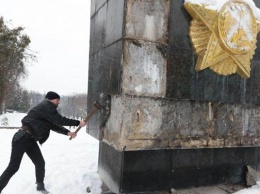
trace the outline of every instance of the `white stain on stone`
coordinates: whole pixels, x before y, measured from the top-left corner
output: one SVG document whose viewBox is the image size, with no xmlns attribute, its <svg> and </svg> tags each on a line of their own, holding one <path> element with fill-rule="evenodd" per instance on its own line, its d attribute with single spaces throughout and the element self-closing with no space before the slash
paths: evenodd
<svg viewBox="0 0 260 194">
<path fill-rule="evenodd" d="M 145 18 L 145 24 L 146 24 L 144 32 L 144 36 L 151 40 L 154 40 L 155 38 L 155 23 L 154 16 L 152 16 L 146 15 Z"/>
<path fill-rule="evenodd" d="M 144 37 L 145 37 L 149 40 L 156 41 L 157 38 L 163 36 L 164 32 L 163 30 L 159 30 L 159 29 L 163 29 L 163 24 L 164 26 L 163 20 L 164 19 L 159 17 L 147 15 L 145 16 Z"/>
<path fill-rule="evenodd" d="M 164 96 L 166 88 L 166 63 L 164 58 L 160 52 L 156 47 L 156 44 L 150 43 L 145 43 L 140 47 L 133 44 L 128 44 L 128 56 L 125 62 L 124 70 L 123 77 L 123 86 L 124 92 L 132 95 L 157 96 Z"/>
<path fill-rule="evenodd" d="M 143 86 L 141 85 L 139 85 L 135 87 L 135 91 L 138 93 L 142 92 L 143 88 Z"/>
</svg>

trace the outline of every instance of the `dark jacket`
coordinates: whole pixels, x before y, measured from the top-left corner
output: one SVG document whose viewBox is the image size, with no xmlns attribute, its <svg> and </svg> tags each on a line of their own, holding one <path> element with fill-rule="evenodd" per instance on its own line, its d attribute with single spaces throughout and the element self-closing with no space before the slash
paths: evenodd
<svg viewBox="0 0 260 194">
<path fill-rule="evenodd" d="M 22 120 L 22 124 L 25 126 L 29 127 L 30 130 L 33 136 L 36 141 L 39 141 L 40 144 L 44 143 L 48 138 L 50 133 L 50 130 L 66 135 L 71 131 L 61 126 L 77 126 L 81 123 L 80 122 L 79 120 L 69 119 L 60 115 L 57 110 L 57 108 L 53 103 L 46 99 L 39 104 L 31 109 L 28 113 Z"/>
</svg>

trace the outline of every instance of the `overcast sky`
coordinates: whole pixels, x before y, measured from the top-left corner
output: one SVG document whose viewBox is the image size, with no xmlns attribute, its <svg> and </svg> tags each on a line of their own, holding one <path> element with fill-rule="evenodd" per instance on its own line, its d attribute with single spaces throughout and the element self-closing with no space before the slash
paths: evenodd
<svg viewBox="0 0 260 194">
<path fill-rule="evenodd" d="M 22 84 L 26 89 L 45 93 L 50 90 L 56 91 L 57 93 L 64 94 L 87 93 L 89 46 L 90 12 L 90 4 L 91 0 L 0 0 L 0 15 L 3 16 L 6 21 L 11 21 L 12 27 L 16 27 L 21 26 L 25 28 L 24 32 L 30 37 L 31 41 L 30 49 L 38 53 L 37 54 L 38 62 L 28 66 L 29 73 L 27 78 Z"/>
</svg>

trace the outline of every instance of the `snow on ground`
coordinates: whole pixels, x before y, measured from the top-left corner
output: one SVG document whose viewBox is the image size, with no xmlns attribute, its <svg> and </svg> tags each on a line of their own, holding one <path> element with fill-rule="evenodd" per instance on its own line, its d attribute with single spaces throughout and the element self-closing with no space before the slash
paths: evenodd
<svg viewBox="0 0 260 194">
<path fill-rule="evenodd" d="M 98 148 L 99 144 L 97 140 L 86 134 L 84 129 L 79 131 L 77 138 L 70 140 L 68 136 L 62 135 L 51 131 L 50 137 L 40 148 L 44 157 L 46 165 L 46 170 L 45 183 L 47 190 L 51 191 L 52 194 L 87 194 L 86 189 L 89 185 L 91 189 L 91 194 L 101 194 L 101 181 L 99 175 L 97 174 L 98 154 Z M 34 166 L 33 164 L 25 153 L 19 171 L 14 175 L 3 192 L 5 194 L 39 194 L 36 191 Z M 14 134 L 17 130 L 4 129 L 0 129 L 0 176 L 8 165 L 11 151 L 11 141 Z M 9 113 L 4 115 L 0 115 L 0 122 L 3 117 L 7 117 L 9 122 L 9 126 L 22 126 L 20 121 L 24 116 L 26 114 L 13 113 Z M 73 132 L 76 129 L 72 129 Z"/>
<path fill-rule="evenodd" d="M 27 114 L 23 113 L 15 112 L 13 113 L 8 113 L 0 115 L 0 126 L 16 127 L 21 126 L 21 119 Z"/>
<path fill-rule="evenodd" d="M 260 194 L 260 186 L 253 186 L 252 188 L 244 189 L 239 191 L 233 194 Z"/>
<path fill-rule="evenodd" d="M 84 129 L 82 129 L 76 138 L 70 141 L 67 136 L 52 132 L 49 139 L 40 148 L 45 159 L 46 167 L 45 185 L 47 189 L 51 191 L 52 194 L 87 194 L 86 189 L 89 185 L 92 193 L 89 194 L 101 194 L 101 179 L 97 173 L 98 155 L 98 141 L 85 133 Z M 3 191 L 4 194 L 38 194 L 36 190 L 34 170 L 34 166 L 25 153 L 19 171 L 14 175 L 7 186 Z M 8 164 L 11 150 L 11 141 L 14 134 L 17 130 L 0 129 L 0 175 L 4 171 Z M 2 118 L 7 117 L 9 122 L 9 126 L 20 126 L 20 120 L 26 115 L 21 113 L 8 113 L 4 115 L 0 115 L 0 123 Z M 251 188 L 243 189 L 233 194 L 260 194 L 260 183 L 259 186 L 254 186 Z"/>
</svg>

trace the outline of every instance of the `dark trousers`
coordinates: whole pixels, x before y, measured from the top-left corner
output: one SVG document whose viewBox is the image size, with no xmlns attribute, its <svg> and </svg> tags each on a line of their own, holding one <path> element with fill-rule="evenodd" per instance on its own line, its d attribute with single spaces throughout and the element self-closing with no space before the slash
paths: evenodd
<svg viewBox="0 0 260 194">
<path fill-rule="evenodd" d="M 36 178 L 36 182 L 42 182 L 44 181 L 45 171 L 45 162 L 41 152 L 37 143 L 31 136 L 31 135 L 27 134 L 25 131 L 19 130 L 14 136 L 12 140 L 12 149 L 11 154 L 10 161 L 8 166 L 1 176 L 0 179 L 0 193 L 3 189 L 8 183 L 11 178 L 18 170 L 20 166 L 21 161 L 24 154 L 25 153 L 27 154 L 34 164 L 35 166 Z"/>
</svg>

